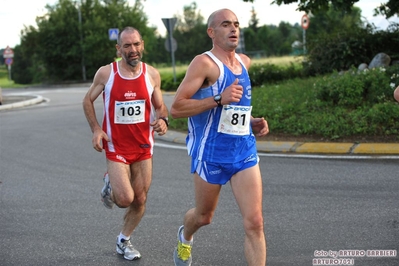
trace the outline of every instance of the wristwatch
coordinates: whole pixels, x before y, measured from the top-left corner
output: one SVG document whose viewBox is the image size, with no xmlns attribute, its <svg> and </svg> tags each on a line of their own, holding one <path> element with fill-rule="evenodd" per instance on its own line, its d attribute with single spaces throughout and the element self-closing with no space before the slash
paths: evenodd
<svg viewBox="0 0 399 266">
<path fill-rule="evenodd" d="M 165 123 L 167 127 L 169 126 L 168 117 L 159 117 L 159 119 L 162 119 Z"/>
<path fill-rule="evenodd" d="M 214 101 L 219 105 L 217 106 L 222 106 L 221 101 L 222 99 L 221 94 L 218 94 L 214 96 Z"/>
</svg>

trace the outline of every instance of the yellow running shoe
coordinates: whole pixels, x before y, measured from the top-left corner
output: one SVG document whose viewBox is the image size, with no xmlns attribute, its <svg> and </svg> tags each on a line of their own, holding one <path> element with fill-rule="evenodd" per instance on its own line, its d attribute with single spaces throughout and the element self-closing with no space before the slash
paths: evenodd
<svg viewBox="0 0 399 266">
<path fill-rule="evenodd" d="M 181 239 L 181 235 L 184 228 L 184 226 L 181 226 L 178 231 L 177 236 L 178 240 L 178 244 L 175 250 L 173 255 L 175 266 L 190 266 L 192 262 L 191 252 L 192 246 L 192 245 L 182 243 Z"/>
</svg>

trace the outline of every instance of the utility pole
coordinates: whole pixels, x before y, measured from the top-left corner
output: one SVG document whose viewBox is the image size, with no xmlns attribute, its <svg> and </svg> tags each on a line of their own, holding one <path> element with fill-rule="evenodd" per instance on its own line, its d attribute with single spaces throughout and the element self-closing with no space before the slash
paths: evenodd
<svg viewBox="0 0 399 266">
<path fill-rule="evenodd" d="M 81 57 L 82 75 L 83 81 L 86 81 L 86 70 L 84 57 L 83 40 L 83 35 L 82 30 L 83 32 L 82 25 L 82 17 L 81 10 L 82 0 L 79 2 L 81 3 L 77 3 L 78 7 L 78 11 L 79 29 L 80 39 Z"/>
</svg>

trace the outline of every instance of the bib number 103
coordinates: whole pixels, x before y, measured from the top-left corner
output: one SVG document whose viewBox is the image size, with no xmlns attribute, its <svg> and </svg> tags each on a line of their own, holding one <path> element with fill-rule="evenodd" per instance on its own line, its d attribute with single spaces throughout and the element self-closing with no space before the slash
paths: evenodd
<svg viewBox="0 0 399 266">
<path fill-rule="evenodd" d="M 121 102 L 117 101 L 115 103 L 115 123 L 118 124 L 133 124 L 140 123 L 145 121 L 145 100 L 135 100 L 133 101 L 125 101 Z"/>
<path fill-rule="evenodd" d="M 224 105 L 222 111 L 218 127 L 218 132 L 234 135 L 246 135 L 250 133 L 250 122 L 252 106 Z"/>
</svg>

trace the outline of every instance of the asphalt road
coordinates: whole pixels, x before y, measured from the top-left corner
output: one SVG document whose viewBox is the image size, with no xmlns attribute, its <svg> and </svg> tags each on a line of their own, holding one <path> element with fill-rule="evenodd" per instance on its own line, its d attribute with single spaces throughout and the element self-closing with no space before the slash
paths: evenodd
<svg viewBox="0 0 399 266">
<path fill-rule="evenodd" d="M 158 140 L 159 145 L 155 147 L 153 183 L 149 193 L 146 215 L 132 237 L 134 245 L 142 252 L 142 259 L 131 262 L 125 260 L 115 252 L 115 239 L 120 230 L 124 210 L 118 209 L 109 210 L 103 207 L 99 197 L 105 165 L 104 154 L 95 152 L 91 145 L 91 133 L 82 111 L 81 100 L 87 88 L 49 89 L 35 89 L 33 92 L 51 100 L 39 105 L 0 112 L 0 265 L 158 265 L 162 266 L 173 265 L 172 254 L 176 241 L 176 232 L 181 223 L 185 211 L 193 206 L 193 189 L 189 166 L 189 159 L 183 147 Z M 399 188 L 398 161 L 373 159 L 361 160 L 299 158 L 268 155 L 261 158 L 260 166 L 262 171 L 264 190 L 264 213 L 268 252 L 267 266 L 291 265 L 298 266 L 329 262 L 320 258 L 331 258 L 334 251 L 345 253 L 345 265 L 380 266 L 399 266 Z M 243 233 L 240 215 L 229 186 L 223 188 L 218 208 L 212 224 L 200 230 L 195 237 L 193 251 L 193 266 L 219 266 L 246 265 L 243 250 Z M 373 250 L 382 251 L 383 257 L 371 257 Z"/>
</svg>

